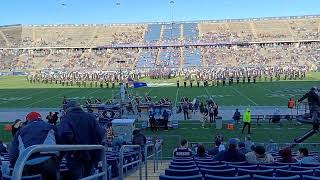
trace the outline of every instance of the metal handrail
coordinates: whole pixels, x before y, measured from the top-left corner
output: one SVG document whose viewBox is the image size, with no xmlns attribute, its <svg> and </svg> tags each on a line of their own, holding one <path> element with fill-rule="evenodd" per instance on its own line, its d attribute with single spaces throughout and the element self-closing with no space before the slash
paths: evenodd
<svg viewBox="0 0 320 180">
<path fill-rule="evenodd" d="M 139 172 L 140 180 L 142 180 L 142 168 L 141 164 L 142 160 L 141 149 L 142 149 L 140 145 L 123 145 L 120 150 L 119 165 L 119 179 L 122 180 L 123 180 L 123 168 L 128 166 L 130 165 L 123 165 L 124 153 L 123 155 L 125 148 L 130 148 L 128 147 L 134 148 L 138 148 L 139 150 L 139 161 L 138 159 L 139 165 Z"/>
<path fill-rule="evenodd" d="M 153 144 L 148 144 L 146 145 L 145 146 L 145 153 L 144 151 L 145 155 L 145 179 L 147 180 L 148 178 L 148 173 L 147 166 L 148 162 L 147 164 L 147 159 L 150 157 L 153 157 L 154 170 L 155 172 L 155 149 L 154 151 L 155 145 Z M 152 155 L 149 156 L 149 157 L 147 156 L 148 152 L 147 152 L 149 147 L 152 147 L 153 148 L 153 152 Z"/>
<path fill-rule="evenodd" d="M 100 155 L 101 153 L 102 165 L 102 172 L 85 178 L 83 179 L 91 179 L 102 176 L 103 180 L 107 180 L 107 172 L 106 163 L 105 147 L 101 145 L 34 145 L 25 149 L 19 157 L 16 162 L 13 171 L 12 176 L 12 180 L 19 180 L 21 179 L 23 170 L 26 162 L 29 157 L 34 153 L 40 152 L 61 151 L 70 151 L 89 150 L 101 150 Z"/>
</svg>

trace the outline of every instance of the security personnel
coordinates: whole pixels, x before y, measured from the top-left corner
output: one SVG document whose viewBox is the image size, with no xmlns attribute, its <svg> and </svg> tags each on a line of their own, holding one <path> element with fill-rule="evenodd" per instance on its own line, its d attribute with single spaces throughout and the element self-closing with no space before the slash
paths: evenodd
<svg viewBox="0 0 320 180">
<path fill-rule="evenodd" d="M 294 107 L 294 101 L 291 97 L 288 102 L 288 107 L 289 109 L 293 109 Z"/>
<path fill-rule="evenodd" d="M 251 120 L 251 113 L 249 108 L 247 108 L 243 115 L 243 119 L 244 125 L 243 124 L 242 134 L 243 134 L 245 127 L 248 126 L 248 134 L 250 134 Z"/>
</svg>

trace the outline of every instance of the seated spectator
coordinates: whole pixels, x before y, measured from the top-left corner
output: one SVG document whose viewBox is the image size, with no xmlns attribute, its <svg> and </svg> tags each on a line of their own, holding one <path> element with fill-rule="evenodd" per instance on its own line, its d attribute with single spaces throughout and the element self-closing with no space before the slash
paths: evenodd
<svg viewBox="0 0 320 180">
<path fill-rule="evenodd" d="M 193 156 L 192 151 L 189 147 L 188 149 L 188 143 L 186 139 L 182 139 L 180 143 L 180 147 L 175 149 L 173 153 L 173 156 L 176 157 L 191 157 Z"/>
<path fill-rule="evenodd" d="M 274 159 L 271 154 L 266 154 L 265 148 L 262 146 L 255 146 L 253 151 L 246 154 L 245 156 L 248 163 L 256 164 L 265 163 L 274 163 Z"/>
<path fill-rule="evenodd" d="M 301 163 L 308 164 L 312 164 L 319 163 L 314 157 L 310 156 L 309 155 L 308 149 L 306 148 L 300 148 L 299 150 L 299 154 L 297 158 L 298 162 Z"/>
<path fill-rule="evenodd" d="M 251 137 L 250 135 L 247 135 L 244 142 L 246 151 L 248 152 L 252 151 L 253 146 L 254 148 L 254 143 L 252 142 Z"/>
<path fill-rule="evenodd" d="M 240 162 L 245 161 L 245 155 L 239 152 L 238 147 L 238 140 L 233 138 L 229 140 L 229 145 L 227 150 L 223 151 L 218 153 L 214 158 L 215 161 L 219 161 L 236 162 Z"/>
<path fill-rule="evenodd" d="M 234 111 L 233 119 L 235 122 L 239 124 L 240 123 L 240 119 L 241 115 L 239 111 L 238 110 L 237 108 L 235 112 Z"/>
<path fill-rule="evenodd" d="M 43 144 L 55 144 L 59 141 L 59 137 L 57 133 L 56 127 L 43 121 L 40 114 L 36 112 L 31 112 L 26 116 L 26 120 L 28 121 L 26 126 L 25 126 L 17 132 L 14 138 L 10 148 L 9 157 L 11 165 L 14 166 L 18 158 L 20 153 L 25 150 L 28 146 Z M 30 158 L 28 160 L 25 167 L 24 172 L 26 175 L 30 175 L 41 174 L 44 180 L 55 180 L 59 177 L 58 175 L 59 171 L 57 168 L 57 154 L 50 152 L 52 153 L 35 154 Z"/>
<path fill-rule="evenodd" d="M 282 159 L 281 158 L 280 162 L 285 163 L 294 163 L 298 161 L 292 157 L 292 153 L 291 148 L 287 147 L 288 148 L 285 148 L 279 151 L 279 155 L 280 155 Z"/>
<path fill-rule="evenodd" d="M 221 144 L 222 143 L 220 139 L 216 139 L 215 142 L 215 147 L 214 147 L 208 151 L 208 154 L 212 156 L 214 156 L 218 154 L 218 153 L 222 151 L 223 150 L 219 151 L 221 150 L 218 150 L 223 148 L 219 148 Z"/>
<path fill-rule="evenodd" d="M 135 129 L 132 134 L 133 135 L 132 144 L 137 145 L 139 145 L 144 146 L 146 143 L 146 137 L 141 133 L 140 129 Z"/>
<path fill-rule="evenodd" d="M 245 146 L 244 142 L 240 142 L 239 145 L 239 152 L 242 152 L 240 153 L 245 154 L 249 152 L 245 149 Z"/>
<path fill-rule="evenodd" d="M 199 157 L 206 157 L 207 155 L 205 148 L 203 145 L 199 145 L 197 149 L 197 154 L 194 156 Z"/>
</svg>

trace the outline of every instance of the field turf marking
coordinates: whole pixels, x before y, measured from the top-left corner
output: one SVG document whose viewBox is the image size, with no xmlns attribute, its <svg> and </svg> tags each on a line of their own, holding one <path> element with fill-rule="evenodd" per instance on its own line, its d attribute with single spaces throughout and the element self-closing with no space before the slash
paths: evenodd
<svg viewBox="0 0 320 180">
<path fill-rule="evenodd" d="M 259 105 L 250 98 L 242 93 L 238 90 L 231 86 L 230 85 L 231 88 L 241 96 L 242 96 L 251 102 L 255 105 L 257 105 L 255 106 Z"/>
<path fill-rule="evenodd" d="M 261 85 L 253 84 L 256 86 L 261 89 L 268 91 L 270 93 L 275 93 L 273 91 L 264 87 L 259 86 Z M 282 96 L 278 96 L 281 98 L 286 100 L 288 99 Z"/>
<path fill-rule="evenodd" d="M 175 107 L 177 107 L 176 104 L 177 106 L 177 102 L 179 90 L 181 88 L 177 88 L 176 92 L 175 103 Z"/>
<path fill-rule="evenodd" d="M 27 95 L 29 96 L 27 97 L 31 97 L 32 99 L 32 96 L 44 93 L 45 92 L 49 90 L 47 89 L 45 89 L 39 92 L 35 92 Z M 0 105 L 8 103 L 12 103 L 14 101 L 3 101 L 5 102 L 1 102 Z"/>
<path fill-rule="evenodd" d="M 49 97 L 35 102 L 29 104 L 23 107 L 27 108 L 30 108 L 31 105 L 35 104 L 48 100 L 58 97 L 66 93 L 64 90 L 62 93 L 57 94 L 54 96 Z M 74 89 L 68 92 L 69 93 L 77 90 L 79 89 Z"/>
</svg>

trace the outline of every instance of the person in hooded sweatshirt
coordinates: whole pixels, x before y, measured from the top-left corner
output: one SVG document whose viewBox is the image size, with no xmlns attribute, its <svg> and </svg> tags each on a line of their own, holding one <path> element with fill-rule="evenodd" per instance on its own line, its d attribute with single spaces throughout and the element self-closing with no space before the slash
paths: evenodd
<svg viewBox="0 0 320 180">
<path fill-rule="evenodd" d="M 228 148 L 224 151 L 219 152 L 214 158 L 215 161 L 219 161 L 236 162 L 241 162 L 245 161 L 245 155 L 239 151 L 238 147 L 238 143 L 239 143 L 237 139 L 233 138 L 229 140 L 229 144 Z"/>
<path fill-rule="evenodd" d="M 265 148 L 262 146 L 255 146 L 252 152 L 250 152 L 245 155 L 246 159 L 247 162 L 253 164 L 257 164 L 264 163 L 262 164 L 269 163 L 274 163 L 274 157 L 270 154 L 266 153 Z"/>
<path fill-rule="evenodd" d="M 78 102 L 72 100 L 67 102 L 66 107 L 66 114 L 61 117 L 59 128 L 59 132 L 64 144 L 79 145 L 101 145 L 105 132 L 96 119 L 93 114 L 84 111 L 81 107 Z M 67 166 L 70 172 L 72 179 L 78 179 L 89 176 L 91 175 L 94 167 L 100 159 L 100 154 L 98 150 L 92 150 L 88 151 L 79 151 L 69 152 L 66 154 Z"/>
</svg>

